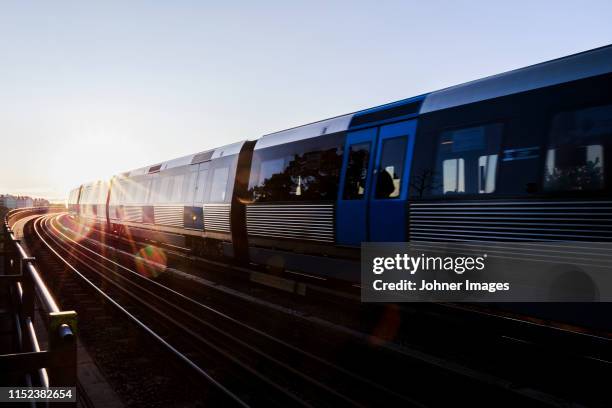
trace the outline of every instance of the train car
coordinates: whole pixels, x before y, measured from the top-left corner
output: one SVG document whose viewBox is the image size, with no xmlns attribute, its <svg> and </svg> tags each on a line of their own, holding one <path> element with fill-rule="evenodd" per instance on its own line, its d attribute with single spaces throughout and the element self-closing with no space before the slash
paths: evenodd
<svg viewBox="0 0 612 408">
<path fill-rule="evenodd" d="M 238 143 L 125 173 L 112 179 L 109 197 L 109 224 L 114 230 L 142 237 L 154 237 L 199 252 L 267 266 L 276 269 L 358 282 L 360 242 L 448 241 L 611 240 L 612 225 L 605 212 L 610 198 L 610 138 L 612 115 L 612 45 L 354 113 L 266 135 L 254 141 Z M 81 215 L 88 216 L 89 186 L 84 185 L 79 200 Z"/>
<path fill-rule="evenodd" d="M 249 248 L 249 258 L 252 262 L 294 272 L 322 275 L 328 278 L 355 281 L 359 279 L 359 249 L 362 241 L 406 241 L 406 211 L 410 165 L 414 145 L 418 108 L 423 100 L 422 96 L 264 136 L 257 141 L 254 149 L 247 200 L 246 219 Z"/>
<path fill-rule="evenodd" d="M 154 240 L 182 247 L 187 247 L 198 253 L 219 257 L 224 249 L 220 243 L 229 243 L 225 248 L 226 256 L 233 256 L 233 237 L 230 221 L 240 150 L 249 144 L 245 142 L 238 142 L 230 145 L 130 171 L 114 177 L 109 192 L 109 211 L 108 224 L 112 231 L 135 238 Z"/>
<path fill-rule="evenodd" d="M 490 77 L 384 106 L 266 136 L 257 141 L 251 171 L 250 194 L 252 204 L 247 205 L 247 223 L 251 260 L 283 268 L 355 281 L 359 281 L 359 267 L 343 260 L 354 259 L 360 242 L 442 241 L 446 242 L 474 240 L 524 242 L 541 240 L 590 241 L 609 241 L 612 237 L 612 222 L 606 212 L 611 196 L 609 159 L 612 139 L 612 46 L 602 48 Z M 321 186 L 324 177 L 331 190 L 305 197 L 309 181 Z M 335 156 L 316 146 L 324 144 L 339 155 Z M 314 160 L 314 176 L 307 164 Z M 327 163 L 317 162 L 327 153 Z"/>
<path fill-rule="evenodd" d="M 80 186 L 76 188 L 75 188 L 70 191 L 69 196 L 67 202 L 67 208 L 70 215 L 74 217 L 78 215 L 79 211 L 79 197 L 81 190 L 81 186 Z"/>
<path fill-rule="evenodd" d="M 97 224 L 105 224 L 107 221 L 107 202 L 109 187 L 109 182 L 104 180 L 100 180 L 83 184 L 80 188 L 80 194 L 78 200 L 78 213 L 82 220 L 88 223 Z"/>
</svg>

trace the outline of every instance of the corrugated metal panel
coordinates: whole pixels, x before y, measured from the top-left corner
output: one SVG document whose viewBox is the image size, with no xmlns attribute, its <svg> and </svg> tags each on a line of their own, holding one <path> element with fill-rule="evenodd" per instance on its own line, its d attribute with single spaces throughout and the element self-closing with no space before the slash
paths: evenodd
<svg viewBox="0 0 612 408">
<path fill-rule="evenodd" d="M 335 208 L 334 204 L 255 204 L 247 206 L 247 230 L 249 235 L 277 238 L 285 238 L 326 242 L 335 242 L 335 229 L 334 224 Z"/>
<path fill-rule="evenodd" d="M 127 206 L 123 207 L 123 216 L 122 220 L 124 221 L 133 222 L 137 222 L 142 223 L 142 207 L 140 206 Z"/>
<path fill-rule="evenodd" d="M 160 225 L 177 227 L 184 228 L 184 206 L 154 206 L 154 223 Z"/>
<path fill-rule="evenodd" d="M 230 204 L 205 204 L 203 208 L 204 216 L 204 229 L 207 230 L 230 233 Z"/>
<path fill-rule="evenodd" d="M 526 201 L 480 201 L 421 203 L 410 203 L 409 208 L 409 234 L 411 240 L 440 241 L 612 241 L 612 201 Z"/>
</svg>

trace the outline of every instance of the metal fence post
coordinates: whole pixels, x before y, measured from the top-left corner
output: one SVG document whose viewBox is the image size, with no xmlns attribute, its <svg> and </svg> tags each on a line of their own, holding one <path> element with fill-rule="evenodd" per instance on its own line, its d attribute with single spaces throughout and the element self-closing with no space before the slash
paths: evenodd
<svg viewBox="0 0 612 408">
<path fill-rule="evenodd" d="M 22 277 L 22 281 L 23 297 L 22 301 L 23 303 L 23 315 L 26 317 L 30 317 L 34 322 L 34 313 L 35 299 L 36 295 L 33 281 L 28 266 L 34 263 L 35 259 L 34 257 L 25 257 L 20 260 L 20 273 Z"/>
<path fill-rule="evenodd" d="M 49 367 L 50 372 L 49 374 L 50 386 L 66 386 L 75 387 L 77 380 L 77 344 L 76 340 L 77 320 L 77 314 L 73 311 L 67 311 L 63 312 L 51 312 L 48 316 L 49 322 L 48 326 L 49 330 L 49 350 L 56 354 L 55 363 L 52 367 Z"/>
<path fill-rule="evenodd" d="M 6 223 L 3 229 L 4 253 L 4 274 L 11 274 L 14 272 L 12 271 L 14 264 L 14 256 L 16 252 L 15 244 L 11 238 L 11 230 Z"/>
</svg>

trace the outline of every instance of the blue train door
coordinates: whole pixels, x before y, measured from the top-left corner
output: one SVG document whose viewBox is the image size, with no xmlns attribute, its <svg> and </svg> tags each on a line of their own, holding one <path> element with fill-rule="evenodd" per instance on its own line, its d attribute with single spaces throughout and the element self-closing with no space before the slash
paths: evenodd
<svg viewBox="0 0 612 408">
<path fill-rule="evenodd" d="M 399 242 L 407 240 L 407 213 L 406 209 L 409 186 L 409 175 L 416 128 L 416 119 L 379 127 L 351 132 L 347 135 L 336 213 L 336 240 L 339 245 L 359 246 L 363 241 L 377 241 Z"/>
<path fill-rule="evenodd" d="M 378 130 L 377 127 L 365 130 L 350 132 L 347 137 L 340 182 L 340 187 L 336 210 L 336 242 L 340 245 L 358 246 L 362 241 L 368 241 L 368 208 L 373 166 L 373 160 Z"/>
<path fill-rule="evenodd" d="M 416 120 L 410 120 L 380 127 L 377 143 L 375 161 L 372 180 L 373 187 L 370 192 L 369 215 L 369 241 L 385 241 L 392 242 L 405 241 L 407 237 L 407 212 L 406 208 L 409 188 L 409 177 L 416 127 Z"/>
</svg>

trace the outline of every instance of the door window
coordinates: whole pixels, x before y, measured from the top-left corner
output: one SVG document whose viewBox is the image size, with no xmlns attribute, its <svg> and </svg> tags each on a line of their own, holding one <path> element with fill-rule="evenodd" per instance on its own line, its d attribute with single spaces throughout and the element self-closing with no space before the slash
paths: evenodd
<svg viewBox="0 0 612 408">
<path fill-rule="evenodd" d="M 344 200 L 355 200 L 364 198 L 370 157 L 371 142 L 369 142 L 350 145 L 345 180 L 343 196 Z"/>
<path fill-rule="evenodd" d="M 405 136 L 383 140 L 380 162 L 377 172 L 376 192 L 375 197 L 378 199 L 387 199 L 396 198 L 400 195 L 406 152 L 407 140 Z"/>
</svg>

